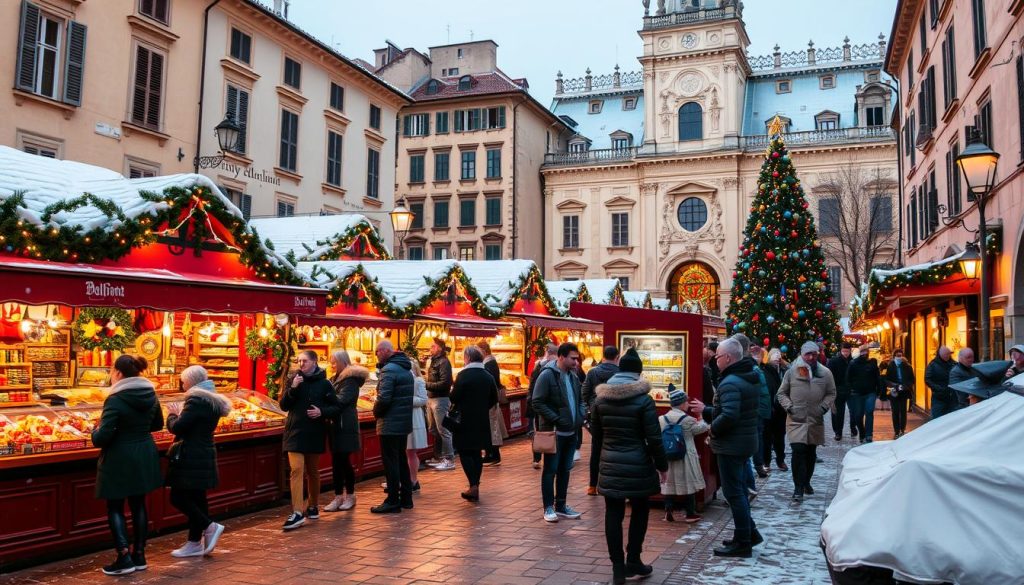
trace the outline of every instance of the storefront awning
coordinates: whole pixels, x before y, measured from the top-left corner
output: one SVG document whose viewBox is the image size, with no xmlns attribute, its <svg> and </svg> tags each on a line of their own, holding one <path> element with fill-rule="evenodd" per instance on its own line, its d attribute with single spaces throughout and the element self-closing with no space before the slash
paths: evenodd
<svg viewBox="0 0 1024 585">
<path fill-rule="evenodd" d="M 7 257 L 0 260 L 0 301 L 37 305 L 54 304 L 73 306 L 107 306 L 173 311 L 252 313 L 258 312 L 300 315 L 323 315 L 326 310 L 326 290 L 273 284 L 238 278 L 224 278 L 158 269 L 100 267 L 92 265 L 35 261 L 27 259 Z"/>
<path fill-rule="evenodd" d="M 561 317 L 546 315 L 539 315 L 520 313 L 510 313 L 505 316 L 523 320 L 527 326 L 562 330 L 603 332 L 603 324 L 599 322 L 586 319 L 567 317 Z"/>
<path fill-rule="evenodd" d="M 449 335 L 463 337 L 495 337 L 499 332 L 499 328 L 508 328 L 510 324 L 503 322 L 472 316 L 447 317 L 432 315 L 419 315 L 413 318 L 417 321 L 433 321 L 445 324 Z"/>
<path fill-rule="evenodd" d="M 326 327 L 350 327 L 377 328 L 399 330 L 405 330 L 414 322 L 407 319 L 391 319 L 379 317 L 356 315 L 333 315 L 329 314 L 325 316 L 302 316 L 297 319 L 297 324 Z"/>
</svg>

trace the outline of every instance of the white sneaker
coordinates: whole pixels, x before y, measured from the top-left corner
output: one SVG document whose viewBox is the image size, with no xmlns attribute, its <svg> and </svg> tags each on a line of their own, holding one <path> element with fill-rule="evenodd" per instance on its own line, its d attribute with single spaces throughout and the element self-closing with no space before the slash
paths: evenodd
<svg viewBox="0 0 1024 585">
<path fill-rule="evenodd" d="M 574 453 L 573 460 L 575 462 L 580 460 L 581 459 L 581 455 L 579 451 L 577 449 Z"/>
<path fill-rule="evenodd" d="M 346 495 L 342 503 L 338 508 L 339 511 L 344 511 L 349 510 L 355 507 L 356 503 L 356 497 L 353 495 Z"/>
<path fill-rule="evenodd" d="M 555 510 L 553 506 L 550 506 L 545 508 L 543 517 L 546 522 L 554 523 L 559 521 L 559 517 Z"/>
<path fill-rule="evenodd" d="M 344 500 L 345 502 L 345 496 L 338 495 L 328 504 L 322 509 L 326 512 L 333 512 L 338 511 Z"/>
<path fill-rule="evenodd" d="M 205 547 L 203 554 L 208 555 L 213 551 L 220 537 L 225 529 L 223 525 L 214 522 L 209 525 L 203 534 L 203 540 Z"/>
<path fill-rule="evenodd" d="M 204 552 L 204 546 L 199 542 L 187 541 L 183 546 L 171 552 L 171 556 L 178 558 L 192 557 L 197 556 L 203 556 Z"/>
<path fill-rule="evenodd" d="M 433 468 L 436 470 L 441 471 L 451 470 L 455 469 L 455 465 L 453 461 L 449 460 L 444 460 Z"/>
</svg>

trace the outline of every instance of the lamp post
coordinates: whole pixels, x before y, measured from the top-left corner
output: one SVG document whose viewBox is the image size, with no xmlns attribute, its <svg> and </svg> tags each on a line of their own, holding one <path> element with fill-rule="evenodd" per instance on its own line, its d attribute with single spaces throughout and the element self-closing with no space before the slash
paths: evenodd
<svg viewBox="0 0 1024 585">
<path fill-rule="evenodd" d="M 216 126 L 214 130 L 217 138 L 220 151 L 219 155 L 211 156 L 205 156 L 197 155 L 194 160 L 194 166 L 197 170 L 200 168 L 214 168 L 220 166 L 224 159 L 227 151 L 233 151 L 237 148 L 238 139 L 241 129 L 234 120 L 233 116 L 227 115 L 223 121 Z"/>
<path fill-rule="evenodd" d="M 398 245 L 398 259 L 404 259 L 404 253 L 403 242 L 414 218 L 414 214 L 405 207 L 403 199 L 389 214 Z"/>
<path fill-rule="evenodd" d="M 978 276 L 980 280 L 980 300 L 979 304 L 980 322 L 980 361 L 990 360 L 989 318 L 989 307 L 990 299 L 988 269 L 986 262 L 987 252 L 987 235 L 985 211 L 986 200 L 995 182 L 995 173 L 1000 155 L 982 141 L 978 129 L 974 128 L 970 131 L 967 148 L 957 157 L 957 162 L 966 181 L 969 193 L 973 194 L 976 200 L 979 214 L 979 238 L 980 242 Z"/>
</svg>

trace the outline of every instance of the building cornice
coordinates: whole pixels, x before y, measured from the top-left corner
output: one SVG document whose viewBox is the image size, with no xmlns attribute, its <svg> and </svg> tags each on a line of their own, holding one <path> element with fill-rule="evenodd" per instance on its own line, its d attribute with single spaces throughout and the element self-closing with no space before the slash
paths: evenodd
<svg viewBox="0 0 1024 585">
<path fill-rule="evenodd" d="M 887 53 L 883 65 L 884 70 L 894 77 L 899 78 L 904 64 L 906 55 L 915 32 L 918 11 L 924 7 L 924 0 L 898 0 L 891 31 L 889 37 L 889 43 Z M 946 4 L 952 1 L 946 0 Z"/>
</svg>

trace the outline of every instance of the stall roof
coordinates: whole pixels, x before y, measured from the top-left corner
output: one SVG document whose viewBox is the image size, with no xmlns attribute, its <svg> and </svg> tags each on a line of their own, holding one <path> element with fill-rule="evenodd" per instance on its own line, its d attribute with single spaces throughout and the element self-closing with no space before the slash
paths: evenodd
<svg viewBox="0 0 1024 585">
<path fill-rule="evenodd" d="M 622 294 L 621 284 L 619 279 L 585 279 L 580 281 L 585 285 L 595 304 L 614 304 L 617 294 Z"/>
<path fill-rule="evenodd" d="M 429 261 L 412 261 L 393 260 L 389 261 L 369 261 L 365 262 L 349 261 L 301 262 L 298 266 L 299 270 L 307 274 L 321 287 L 330 288 L 359 271 L 372 283 L 388 304 L 400 311 L 419 306 L 436 293 L 438 283 L 448 277 L 457 266 L 455 260 Z"/>
<path fill-rule="evenodd" d="M 638 308 L 648 308 L 649 304 L 652 300 L 649 292 L 643 291 L 623 291 L 623 298 L 627 306 L 630 306 Z"/>
<path fill-rule="evenodd" d="M 579 318 L 539 315 L 520 313 L 509 313 L 506 317 L 521 319 L 529 326 L 560 330 L 583 331 L 603 332 L 603 324 L 597 321 Z"/>
<path fill-rule="evenodd" d="M 878 310 L 877 301 L 895 288 L 916 285 L 934 285 L 934 295 L 946 295 L 939 286 L 940 280 L 951 276 L 959 271 L 958 262 L 965 252 L 961 251 L 938 260 L 890 270 L 874 269 L 870 272 L 867 282 L 861 285 L 861 293 L 854 296 L 850 303 L 850 315 L 851 327 L 857 328 L 862 325 L 861 321 L 869 317 L 872 312 Z"/>
<path fill-rule="evenodd" d="M 589 303 L 592 299 L 587 288 L 581 280 L 547 280 L 545 282 L 548 292 L 554 303 L 560 310 L 564 314 L 568 313 L 570 303 L 575 300 L 582 300 Z"/>
<path fill-rule="evenodd" d="M 661 310 L 670 310 L 671 304 L 669 299 L 656 298 L 652 298 L 651 301 L 653 308 Z"/>
<path fill-rule="evenodd" d="M 416 321 L 434 321 L 446 324 L 449 335 L 464 337 L 495 337 L 499 332 L 499 328 L 508 328 L 510 324 L 505 322 L 467 315 L 453 316 L 430 315 L 416 316 Z"/>
<path fill-rule="evenodd" d="M 72 264 L 6 257 L 0 259 L 0 302 L 19 302 L 29 304 L 59 304 L 73 306 L 112 306 L 128 308 L 145 308 L 168 311 L 204 311 L 246 313 L 256 312 L 319 315 L 326 311 L 326 291 L 314 288 L 274 285 L 259 281 L 166 270 Z"/>
<path fill-rule="evenodd" d="M 518 298 L 518 291 L 524 282 L 535 274 L 540 281 L 540 274 L 535 263 L 531 260 L 504 260 L 500 261 L 461 261 L 457 264 L 462 268 L 472 286 L 479 295 L 481 300 L 495 313 L 503 314 L 509 310 Z"/>
<path fill-rule="evenodd" d="M 270 241 L 278 253 L 286 257 L 292 254 L 296 261 L 315 261 L 326 255 L 330 259 L 340 259 L 339 249 L 347 252 L 359 236 L 365 234 L 370 244 L 376 250 L 367 250 L 367 257 L 374 260 L 390 258 L 390 254 L 374 226 L 363 214 L 341 214 L 340 215 L 302 216 L 252 219 L 249 223 L 261 237 Z"/>
</svg>

